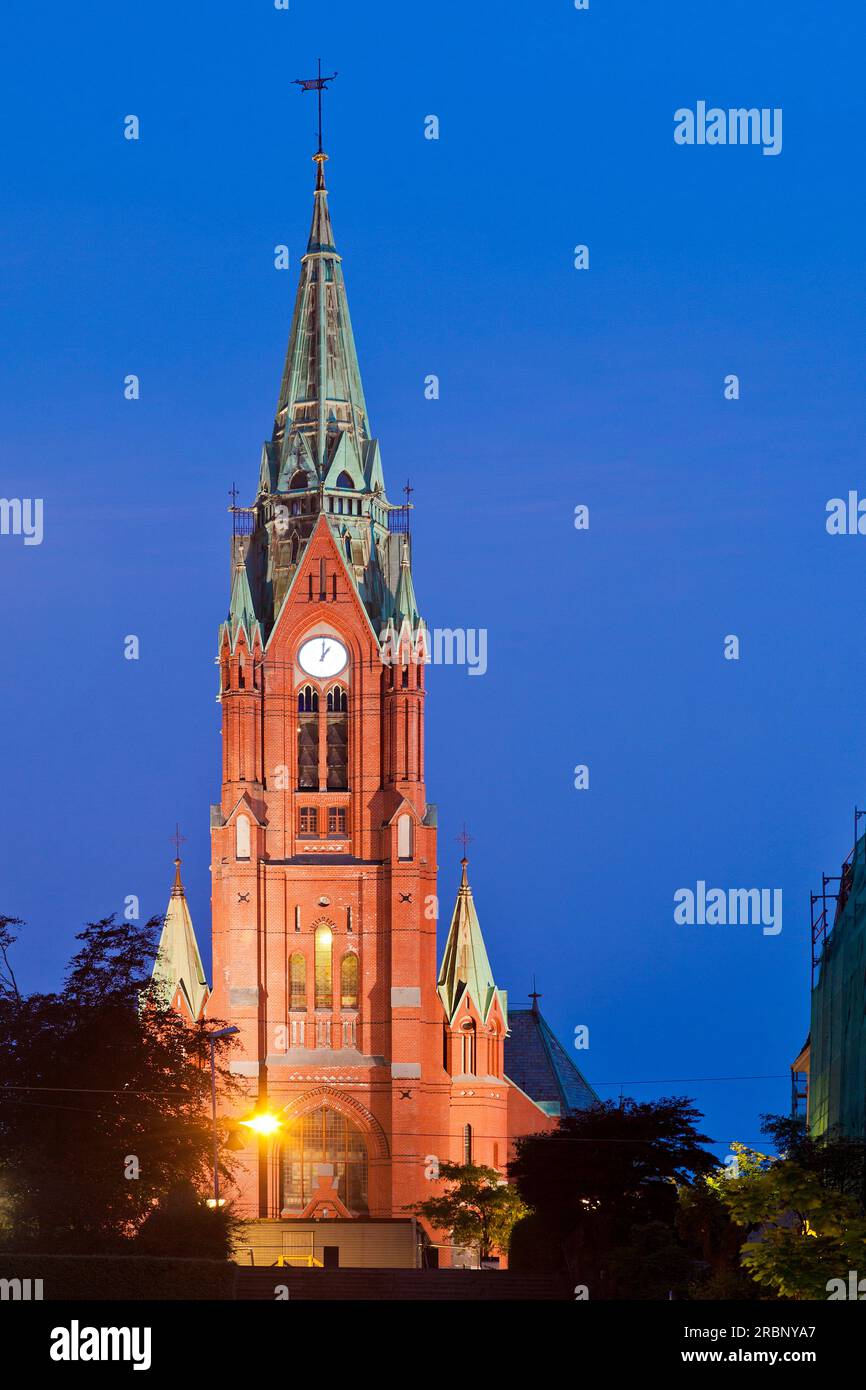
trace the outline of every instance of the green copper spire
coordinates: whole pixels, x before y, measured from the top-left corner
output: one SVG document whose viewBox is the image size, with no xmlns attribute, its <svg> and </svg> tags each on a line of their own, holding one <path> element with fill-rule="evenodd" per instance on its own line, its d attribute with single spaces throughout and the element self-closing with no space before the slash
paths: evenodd
<svg viewBox="0 0 866 1390">
<path fill-rule="evenodd" d="M 231 643 L 233 648 L 239 630 L 244 629 L 249 644 L 252 645 L 254 631 L 258 626 L 261 637 L 261 627 L 256 614 L 245 564 L 241 558 L 241 562 L 236 565 L 231 597 L 228 624 Z"/>
<path fill-rule="evenodd" d="M 398 622 L 406 620 L 413 629 L 417 627 L 420 621 L 420 616 L 415 595 L 410 562 L 408 541 L 404 539 L 402 544 L 400 564 L 400 573 L 395 598 L 395 614 Z"/>
<path fill-rule="evenodd" d="M 378 441 L 371 437 L 342 268 L 331 220 L 325 176 L 327 155 L 320 145 L 313 157 L 316 168 L 312 221 L 300 272 L 272 436 L 263 446 L 255 504 L 238 517 L 238 543 L 244 551 L 250 599 L 233 574 L 232 639 L 251 616 L 260 622 L 264 642 L 270 639 L 320 516 L 324 515 L 359 597 L 378 636 L 397 613 L 416 627 L 417 607 L 410 570 L 401 563 L 404 536 L 408 529 L 408 509 L 393 507 L 387 496 Z M 298 80 L 303 89 L 321 92 L 329 77 Z"/>
<path fill-rule="evenodd" d="M 306 254 L 303 259 L 272 437 L 283 471 L 288 460 L 311 475 L 310 482 L 325 483 L 339 447 L 341 473 L 347 474 L 355 488 L 363 487 L 367 448 L 370 438 L 367 414 L 342 271 L 342 259 L 336 250 L 324 174 L 327 155 L 319 151 L 313 158 L 317 165 L 313 215 Z"/>
<path fill-rule="evenodd" d="M 437 988 L 449 1022 L 453 1019 L 464 996 L 468 992 L 482 1019 L 486 1019 L 497 995 L 507 1024 L 507 996 L 495 984 L 467 876 L 467 859 L 462 861 L 462 877 L 442 961 Z"/>
</svg>

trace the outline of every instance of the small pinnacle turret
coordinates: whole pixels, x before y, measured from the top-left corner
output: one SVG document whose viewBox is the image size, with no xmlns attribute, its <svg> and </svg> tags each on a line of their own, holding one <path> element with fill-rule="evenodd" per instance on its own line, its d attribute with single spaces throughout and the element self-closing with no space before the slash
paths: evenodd
<svg viewBox="0 0 866 1390">
<path fill-rule="evenodd" d="M 209 991 L 181 876 L 181 858 L 175 857 L 175 874 L 153 970 L 153 981 L 160 988 L 164 1001 L 172 1005 L 177 1012 L 192 1022 L 200 1017 L 209 996 Z"/>
<path fill-rule="evenodd" d="M 507 994 L 496 986 L 482 934 L 468 878 L 468 861 L 465 856 L 461 861 L 461 879 L 438 980 L 438 992 L 449 1022 L 454 1018 L 466 994 L 471 998 L 482 1020 L 486 1020 L 495 1000 L 499 999 L 503 1017 L 507 1025 Z"/>
</svg>

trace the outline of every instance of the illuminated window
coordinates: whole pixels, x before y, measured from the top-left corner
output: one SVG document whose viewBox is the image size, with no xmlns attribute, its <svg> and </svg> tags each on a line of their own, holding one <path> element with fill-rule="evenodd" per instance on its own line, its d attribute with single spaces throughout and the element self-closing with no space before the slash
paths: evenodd
<svg viewBox="0 0 866 1390">
<path fill-rule="evenodd" d="M 340 979 L 341 1007 L 354 1009 L 358 1007 L 359 993 L 359 963 L 357 955 L 351 953 L 344 956 L 341 965 Z"/>
<path fill-rule="evenodd" d="M 236 825 L 236 859 L 250 859 L 250 819 L 244 814 L 237 816 Z"/>
<path fill-rule="evenodd" d="M 297 952 L 291 955 L 289 965 L 289 977 L 290 995 L 289 1004 L 290 1010 L 306 1010 L 306 961 L 303 953 Z"/>
<path fill-rule="evenodd" d="M 333 935 L 331 927 L 323 923 L 315 931 L 315 1009 L 331 1009 L 333 1004 L 332 969 L 332 951 Z"/>
<path fill-rule="evenodd" d="M 297 1214 L 306 1206 L 317 1188 L 320 1174 L 330 1174 L 339 1197 L 349 1210 L 357 1214 L 367 1214 L 367 1150 L 363 1134 L 358 1127 L 340 1113 L 323 1106 L 288 1127 L 280 1157 L 280 1207 L 287 1214 Z"/>
</svg>

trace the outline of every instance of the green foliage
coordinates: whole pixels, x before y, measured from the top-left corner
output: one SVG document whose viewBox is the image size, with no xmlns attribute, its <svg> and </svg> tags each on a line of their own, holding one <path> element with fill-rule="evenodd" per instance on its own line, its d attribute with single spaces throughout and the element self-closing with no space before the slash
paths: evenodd
<svg viewBox="0 0 866 1390">
<path fill-rule="evenodd" d="M 22 995 L 10 967 L 11 918 L 0 919 L 0 1242 L 3 1248 L 92 1253 L 123 1249 L 162 1199 L 179 1184 L 208 1191 L 212 1148 L 208 1033 L 216 1024 L 186 1026 L 151 987 L 151 971 L 161 923 L 156 918 L 143 925 L 108 918 L 88 926 L 76 939 L 82 944 L 70 962 L 63 993 Z M 223 1092 L 236 1086 L 225 1065 L 226 1042 L 217 1042 L 219 1079 Z"/>
<path fill-rule="evenodd" d="M 720 1194 L 723 1186 L 729 1179 L 729 1169 L 718 1168 L 693 1185 L 679 1187 L 676 1226 L 679 1235 L 690 1250 L 700 1257 L 701 1271 L 688 1285 L 687 1296 L 691 1299 L 755 1299 L 769 1297 L 740 1265 L 740 1253 L 746 1232 L 733 1219 Z M 731 1147 L 741 1174 L 760 1172 L 771 1160 L 735 1142 Z"/>
<path fill-rule="evenodd" d="M 847 1277 L 849 1270 L 866 1269 L 866 1221 L 859 1199 L 826 1183 L 827 1172 L 788 1157 L 773 1161 L 757 1154 L 756 1161 L 738 1176 L 720 1180 L 717 1193 L 735 1222 L 757 1234 L 742 1246 L 741 1259 L 744 1267 L 758 1283 L 775 1291 L 781 1297 L 826 1300 L 828 1280 Z M 828 1154 L 827 1167 L 832 1170 L 835 1160 Z"/>
<path fill-rule="evenodd" d="M 528 1209 L 513 1186 L 503 1181 L 501 1174 L 495 1169 L 481 1165 L 444 1162 L 440 1165 L 439 1178 L 449 1185 L 447 1191 L 406 1208 L 422 1216 L 435 1228 L 451 1232 L 456 1243 L 477 1249 L 480 1259 L 488 1257 L 495 1248 L 506 1252 L 514 1225 L 528 1214 Z"/>
</svg>

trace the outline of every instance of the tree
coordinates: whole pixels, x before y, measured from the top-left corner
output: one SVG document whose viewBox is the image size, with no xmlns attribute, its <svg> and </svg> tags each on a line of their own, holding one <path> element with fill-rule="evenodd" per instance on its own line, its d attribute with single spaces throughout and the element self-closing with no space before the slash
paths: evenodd
<svg viewBox="0 0 866 1390">
<path fill-rule="evenodd" d="M 758 1283 L 774 1290 L 779 1296 L 800 1299 L 827 1299 L 831 1279 L 847 1279 L 850 1271 L 866 1270 L 866 1219 L 859 1199 L 830 1185 L 818 1168 L 806 1166 L 798 1158 L 784 1157 L 761 1167 L 753 1167 L 737 1178 L 730 1178 L 719 1186 L 719 1195 L 737 1224 L 759 1233 L 742 1246 L 741 1263 Z M 831 1173 L 836 1163 L 830 1158 L 828 1163 Z"/>
<path fill-rule="evenodd" d="M 693 1184 L 679 1187 L 676 1226 L 680 1238 L 700 1260 L 700 1269 L 688 1284 L 687 1295 L 690 1299 L 739 1300 L 767 1297 L 740 1263 L 741 1248 L 752 1227 L 745 1230 L 736 1223 L 721 1196 L 722 1185 L 735 1173 L 742 1176 L 763 1170 L 772 1160 L 735 1142 L 731 1147 L 736 1163 L 734 1169 L 718 1168 Z"/>
<path fill-rule="evenodd" d="M 591 1298 L 644 1297 L 647 1284 L 625 1252 L 643 1247 L 654 1249 L 660 1288 L 665 1279 L 680 1283 L 683 1263 L 675 1229 L 678 1185 L 688 1184 L 712 1170 L 717 1160 L 702 1147 L 708 1138 L 696 1130 L 699 1113 L 686 1098 L 667 1098 L 654 1102 L 602 1102 L 563 1118 L 557 1130 L 519 1138 L 510 1172 L 524 1201 L 536 1212 L 515 1233 L 512 1267 L 556 1269 L 588 1288 Z M 661 1239 L 658 1224 L 668 1229 L 669 1240 Z"/>
<path fill-rule="evenodd" d="M 507 1251 L 513 1227 L 528 1211 L 514 1187 L 505 1182 L 498 1170 L 481 1165 L 441 1162 L 438 1176 L 450 1186 L 448 1191 L 406 1208 L 422 1216 L 435 1228 L 450 1231 L 456 1243 L 476 1248 L 480 1260 L 488 1258 L 494 1250 Z"/>
<path fill-rule="evenodd" d="M 161 921 L 155 918 L 143 925 L 107 918 L 89 925 L 76 939 L 81 943 L 69 965 L 62 993 L 21 994 L 9 963 L 14 942 L 13 919 L 0 917 L 0 1187 L 4 1198 L 0 1218 L 0 1241 L 6 1247 L 88 1253 L 124 1249 L 159 1203 L 179 1184 L 206 1193 L 210 1181 L 212 1146 L 208 1033 L 216 1023 L 185 1025 L 152 985 L 151 974 Z M 227 1039 L 216 1043 L 221 1090 L 231 1093 L 235 1085 L 224 1062 Z"/>
</svg>

